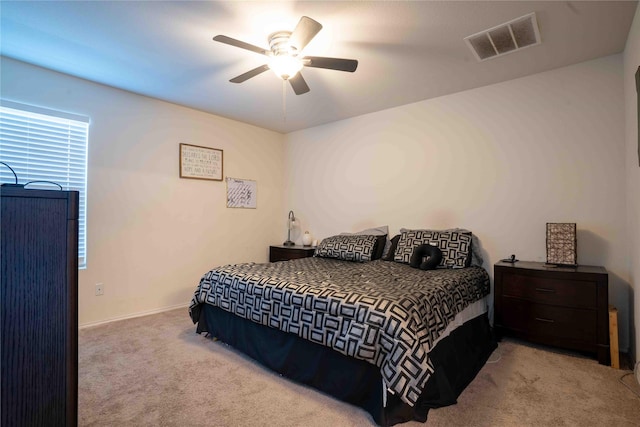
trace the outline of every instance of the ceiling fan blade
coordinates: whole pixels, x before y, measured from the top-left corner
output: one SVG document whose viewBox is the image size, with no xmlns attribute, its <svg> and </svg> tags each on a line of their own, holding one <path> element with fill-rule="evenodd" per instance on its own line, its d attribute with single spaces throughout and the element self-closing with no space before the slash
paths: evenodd
<svg viewBox="0 0 640 427">
<path fill-rule="evenodd" d="M 241 83 L 251 78 L 256 76 L 269 69 L 269 65 L 265 64 L 261 66 L 260 66 L 242 74 L 230 80 L 230 82 L 235 83 Z"/>
<path fill-rule="evenodd" d="M 303 58 L 304 66 L 318 68 L 330 69 L 335 70 L 349 72 L 354 72 L 357 68 L 358 64 L 358 60 L 337 58 L 321 57 L 307 56 Z"/>
<path fill-rule="evenodd" d="M 302 51 L 304 48 L 322 28 L 322 25 L 316 21 L 306 16 L 302 16 L 296 27 L 292 33 L 289 39 L 290 44 L 296 48 L 298 52 Z"/>
<path fill-rule="evenodd" d="M 299 71 L 293 78 L 288 79 L 288 80 L 292 87 L 296 95 L 300 95 L 306 93 L 311 90 Z"/>
<path fill-rule="evenodd" d="M 235 39 L 222 35 L 218 35 L 213 38 L 214 42 L 215 41 L 223 43 L 258 53 L 266 56 L 269 51 L 254 45 Z"/>
</svg>

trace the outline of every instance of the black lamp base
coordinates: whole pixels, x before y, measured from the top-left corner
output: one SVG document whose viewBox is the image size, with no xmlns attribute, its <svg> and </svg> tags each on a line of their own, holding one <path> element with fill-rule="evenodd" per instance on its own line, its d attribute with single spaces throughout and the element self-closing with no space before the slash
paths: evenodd
<svg viewBox="0 0 640 427">
<path fill-rule="evenodd" d="M 283 243 L 283 246 L 295 246 L 295 243 L 292 241 L 288 240 Z"/>
</svg>

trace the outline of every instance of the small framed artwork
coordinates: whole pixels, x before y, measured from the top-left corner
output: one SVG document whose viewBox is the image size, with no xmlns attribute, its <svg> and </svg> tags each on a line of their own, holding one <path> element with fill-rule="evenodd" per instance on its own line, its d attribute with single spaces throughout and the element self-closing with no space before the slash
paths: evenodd
<svg viewBox="0 0 640 427">
<path fill-rule="evenodd" d="M 227 187 L 227 208 L 244 208 L 257 209 L 257 183 L 253 180 L 241 179 L 226 177 Z"/>
<path fill-rule="evenodd" d="M 184 178 L 210 180 L 219 181 L 223 181 L 223 150 L 181 143 L 179 156 L 180 166 L 180 177 Z"/>
<path fill-rule="evenodd" d="M 577 252 L 576 223 L 546 223 L 547 264 L 561 266 L 577 266 Z"/>
</svg>

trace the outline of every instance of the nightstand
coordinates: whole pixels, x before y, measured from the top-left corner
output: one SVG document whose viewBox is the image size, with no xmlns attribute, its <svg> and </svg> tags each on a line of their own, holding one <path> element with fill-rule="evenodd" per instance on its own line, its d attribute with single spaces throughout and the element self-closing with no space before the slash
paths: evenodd
<svg viewBox="0 0 640 427">
<path fill-rule="evenodd" d="M 610 360 L 608 310 L 608 274 L 605 268 L 596 266 L 560 267 L 552 267 L 539 262 L 518 261 L 514 263 L 501 262 L 494 264 L 494 325 L 498 337 L 504 334 L 542 344 L 590 353 L 596 355 L 599 363 L 608 365 Z"/>
<path fill-rule="evenodd" d="M 296 245 L 297 246 L 286 246 L 279 245 L 275 246 L 270 246 L 269 260 L 270 262 L 285 261 L 296 259 L 304 258 L 313 256 L 315 251 L 315 247 L 308 247 Z"/>
</svg>

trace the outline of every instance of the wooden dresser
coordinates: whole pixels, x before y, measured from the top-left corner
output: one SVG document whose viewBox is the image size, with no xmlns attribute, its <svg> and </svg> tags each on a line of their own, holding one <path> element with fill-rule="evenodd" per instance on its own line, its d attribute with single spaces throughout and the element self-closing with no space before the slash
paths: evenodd
<svg viewBox="0 0 640 427">
<path fill-rule="evenodd" d="M 0 425 L 16 427 L 25 426 L 77 426 L 78 336 L 77 292 L 78 282 L 78 192 L 41 190 L 6 187 L 0 187 L 1 203 L 0 239 L 1 261 L 1 372 Z"/>
<path fill-rule="evenodd" d="M 494 324 L 498 338 L 504 334 L 543 344 L 595 354 L 600 364 L 610 364 L 608 309 L 608 273 L 603 267 L 593 266 L 580 266 L 573 268 L 547 266 L 543 263 L 519 261 L 514 263 L 500 262 L 494 265 Z"/>
</svg>

